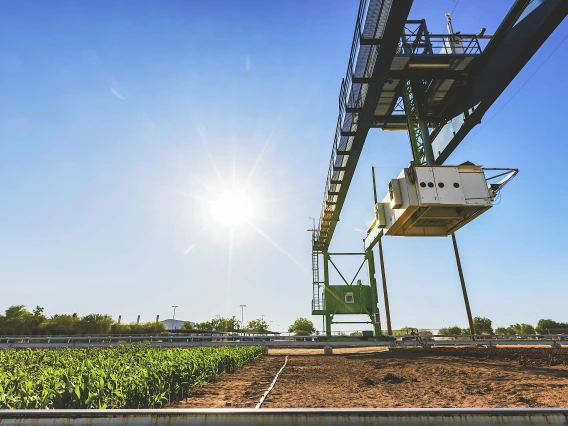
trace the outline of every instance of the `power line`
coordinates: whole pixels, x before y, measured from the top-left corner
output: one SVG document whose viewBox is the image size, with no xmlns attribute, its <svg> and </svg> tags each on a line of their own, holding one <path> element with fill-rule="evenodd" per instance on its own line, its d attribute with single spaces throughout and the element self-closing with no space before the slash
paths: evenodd
<svg viewBox="0 0 568 426">
<path fill-rule="evenodd" d="M 456 3 L 455 3 L 453 8 L 450 14 L 451 17 L 452 15 L 452 18 L 454 13 L 456 9 L 456 8 L 459 3 L 459 0 L 456 0 Z M 442 35 L 446 29 L 446 28 L 445 26 L 442 32 Z"/>
<path fill-rule="evenodd" d="M 534 76 L 544 65 L 548 60 L 564 42 L 568 37 L 568 33 L 545 59 L 528 78 L 514 93 L 499 109 L 499 110 L 479 127 L 478 131 L 476 132 L 467 140 L 470 141 L 476 136 L 502 111 L 510 102 L 526 85 Z"/>
<path fill-rule="evenodd" d="M 451 14 L 453 15 L 454 12 L 456 8 L 459 3 L 459 0 L 457 0 L 452 10 Z"/>
</svg>

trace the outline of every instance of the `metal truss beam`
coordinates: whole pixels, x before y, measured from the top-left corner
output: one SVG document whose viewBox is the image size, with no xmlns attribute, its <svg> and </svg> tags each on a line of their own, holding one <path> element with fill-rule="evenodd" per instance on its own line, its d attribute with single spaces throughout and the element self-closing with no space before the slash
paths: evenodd
<svg viewBox="0 0 568 426">
<path fill-rule="evenodd" d="M 335 208 L 331 217 L 331 222 L 323 242 L 320 235 L 320 240 L 323 244 L 323 249 L 327 249 L 332 237 L 344 203 L 360 156 L 369 130 L 373 126 L 374 113 L 383 88 L 388 78 L 389 69 L 398 47 L 398 42 L 413 2 L 412 0 L 397 0 L 392 4 L 380 47 L 362 108 L 359 114 L 357 130 L 354 135 L 349 157 L 347 161 Z"/>
</svg>

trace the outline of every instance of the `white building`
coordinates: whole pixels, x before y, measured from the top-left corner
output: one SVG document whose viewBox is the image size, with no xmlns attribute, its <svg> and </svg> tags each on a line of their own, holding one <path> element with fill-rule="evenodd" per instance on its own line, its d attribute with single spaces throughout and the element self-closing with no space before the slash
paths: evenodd
<svg viewBox="0 0 568 426">
<path fill-rule="evenodd" d="M 179 330 L 186 321 L 182 320 L 175 319 L 168 319 L 161 321 L 165 326 L 167 330 Z"/>
</svg>

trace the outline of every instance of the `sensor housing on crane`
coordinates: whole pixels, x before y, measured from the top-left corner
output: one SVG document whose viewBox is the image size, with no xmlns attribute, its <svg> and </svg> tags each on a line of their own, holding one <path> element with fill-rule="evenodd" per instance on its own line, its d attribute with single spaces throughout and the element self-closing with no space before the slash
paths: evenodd
<svg viewBox="0 0 568 426">
<path fill-rule="evenodd" d="M 387 193 L 383 200 L 375 205 L 375 220 L 369 229 L 365 244 L 365 250 L 371 249 L 383 235 L 400 236 L 448 236 L 492 207 L 496 194 L 495 187 L 488 183 L 483 167 L 467 163 L 457 166 L 411 166 L 403 170 L 396 179 L 390 181 Z M 517 169 L 502 169 L 506 171 L 505 183 L 516 175 Z M 498 188 L 502 187 L 505 182 L 501 181 Z"/>
</svg>

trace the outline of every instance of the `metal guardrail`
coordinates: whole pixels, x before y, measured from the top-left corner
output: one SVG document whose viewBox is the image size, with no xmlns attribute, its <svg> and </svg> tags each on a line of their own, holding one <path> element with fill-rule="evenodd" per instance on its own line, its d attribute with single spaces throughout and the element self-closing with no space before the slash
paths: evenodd
<svg viewBox="0 0 568 426">
<path fill-rule="evenodd" d="M 418 336 L 412 335 L 398 336 L 397 340 L 390 341 L 384 340 L 359 340 L 353 337 L 342 340 L 327 340 L 312 336 L 303 337 L 299 336 L 230 336 L 172 335 L 170 336 L 22 336 L 0 337 L 0 348 L 54 348 L 109 347 L 122 345 L 141 344 L 158 347 L 234 346 L 257 345 L 269 347 L 305 347 L 322 348 L 326 346 L 339 347 L 402 347 L 407 348 L 418 347 L 471 346 L 507 346 L 530 345 L 559 347 L 563 345 L 568 345 L 568 335 L 540 335 L 514 336 L 507 338 L 500 336 L 475 336 L 475 341 L 471 341 L 471 336 Z"/>
<path fill-rule="evenodd" d="M 23 341 L 7 343 L 0 343 L 0 349 L 15 348 L 25 349 L 26 348 L 74 348 L 97 347 L 114 347 L 126 344 L 146 344 L 153 347 L 192 347 L 215 346 L 249 346 L 254 345 L 270 347 L 300 347 L 323 348 L 328 345 L 334 347 L 378 347 L 383 346 L 388 347 L 392 343 L 384 341 L 366 341 L 334 342 L 303 340 L 270 340 L 234 341 L 213 341 L 209 340 L 193 341 L 187 341 L 138 341 L 130 343 L 118 342 L 114 341 L 105 343 L 97 342 L 53 342 L 49 343 L 45 342 Z"/>
<path fill-rule="evenodd" d="M 377 424 L 384 425 L 481 425 L 485 426 L 498 425 L 502 426 L 543 425 L 568 425 L 568 408 L 523 408 L 437 409 L 338 409 L 200 409 L 116 410 L 0 410 L 0 425 L 5 426 L 17 426 L 26 425 L 41 426 L 48 425 L 52 426 L 63 425 L 86 426 L 103 425 L 107 426 L 130 425 L 142 426 L 149 425 L 155 426 L 164 425 L 172 426 L 185 425 L 229 425 L 233 426 L 278 425 L 367 425 Z"/>
</svg>

